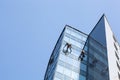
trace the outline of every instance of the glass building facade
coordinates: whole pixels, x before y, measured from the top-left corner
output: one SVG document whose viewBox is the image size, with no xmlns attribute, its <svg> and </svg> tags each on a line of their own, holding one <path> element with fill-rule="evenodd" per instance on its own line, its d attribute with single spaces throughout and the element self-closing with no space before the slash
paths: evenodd
<svg viewBox="0 0 120 80">
<path fill-rule="evenodd" d="M 107 55 L 107 51 L 106 47 L 105 47 L 95 40 L 94 39 L 90 37 L 89 39 L 88 37 L 88 44 L 87 42 L 88 51 L 87 49 L 88 59 L 87 63 L 88 62 L 87 64 L 89 65 L 86 67 L 88 67 L 87 72 L 87 77 L 88 79 L 86 80 L 109 80 L 109 76 L 108 65 Z"/>
<path fill-rule="evenodd" d="M 46 72 L 44 78 L 44 80 L 120 80 L 120 75 L 119 70 L 120 72 L 120 67 L 119 63 L 120 63 L 119 59 L 120 47 L 109 26 L 105 16 L 103 15 L 94 28 L 89 35 L 86 34 L 68 25 L 65 26 L 59 38 L 51 55 L 49 61 Z M 106 36 L 111 32 L 113 41 L 111 43 L 109 40 L 110 37 Z M 111 46 L 109 49 L 109 45 L 110 45 L 113 44 L 112 47 L 113 47 L 112 49 L 114 52 L 111 56 Z M 116 66 L 114 67 L 113 68 L 113 63 Z M 114 70 L 114 71 L 112 74 L 111 72 Z M 112 60 L 111 57 L 114 57 Z M 110 61 L 113 60 L 112 62 Z M 114 76 L 113 74 L 114 72 Z M 116 69 L 113 69 L 114 68 Z"/>
</svg>

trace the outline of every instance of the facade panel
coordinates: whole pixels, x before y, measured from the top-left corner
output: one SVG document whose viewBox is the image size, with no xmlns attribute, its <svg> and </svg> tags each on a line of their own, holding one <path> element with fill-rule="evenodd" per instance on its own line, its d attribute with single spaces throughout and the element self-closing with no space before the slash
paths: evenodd
<svg viewBox="0 0 120 80">
<path fill-rule="evenodd" d="M 79 56 L 81 51 L 84 46 L 85 42 L 87 38 L 87 35 L 86 35 L 81 32 L 77 31 L 74 29 L 68 26 L 65 27 L 64 36 L 62 40 L 62 44 L 60 50 L 58 61 L 56 68 L 56 70 L 55 75 L 53 80 L 57 80 L 55 79 L 57 78 L 61 80 L 79 80 L 80 74 L 80 61 L 78 59 Z M 71 45 L 71 52 L 68 51 L 67 53 L 63 51 L 65 48 L 67 43 Z M 83 69 L 84 71 L 84 66 Z"/>
</svg>

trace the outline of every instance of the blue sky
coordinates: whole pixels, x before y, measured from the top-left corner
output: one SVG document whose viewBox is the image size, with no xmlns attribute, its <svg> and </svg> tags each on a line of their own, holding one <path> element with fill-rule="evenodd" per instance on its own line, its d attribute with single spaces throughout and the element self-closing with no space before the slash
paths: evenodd
<svg viewBox="0 0 120 80">
<path fill-rule="evenodd" d="M 119 37 L 120 31 L 120 8 L 120 0 L 91 0 L 41 0 L 0 0 L 0 80 L 43 80 L 48 61 L 51 53 L 60 34 L 63 28 L 66 24 L 70 25 L 84 32 L 89 33 L 93 28 L 103 13 L 105 13 L 113 31 L 115 35 L 119 42 L 120 42 L 120 35 Z"/>
</svg>

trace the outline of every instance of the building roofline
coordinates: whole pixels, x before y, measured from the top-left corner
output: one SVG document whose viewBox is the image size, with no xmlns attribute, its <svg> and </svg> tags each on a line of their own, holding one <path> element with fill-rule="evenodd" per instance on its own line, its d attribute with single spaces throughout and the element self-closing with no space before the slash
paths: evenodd
<svg viewBox="0 0 120 80">
<path fill-rule="evenodd" d="M 85 33 L 71 26 L 66 24 L 65 26 L 66 27 L 64 28 L 69 27 L 85 35 L 87 36 L 89 35 Z"/>
<path fill-rule="evenodd" d="M 99 20 L 92 30 L 89 34 L 90 35 L 95 29 L 101 20 L 105 15 L 104 13 L 100 18 Z"/>
</svg>

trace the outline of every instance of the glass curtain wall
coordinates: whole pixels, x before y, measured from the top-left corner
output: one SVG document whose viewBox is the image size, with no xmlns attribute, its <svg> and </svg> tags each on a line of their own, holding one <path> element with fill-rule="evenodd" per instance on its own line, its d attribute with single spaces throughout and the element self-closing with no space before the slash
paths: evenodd
<svg viewBox="0 0 120 80">
<path fill-rule="evenodd" d="M 86 68 L 86 64 L 80 64 L 80 60 L 78 59 L 80 55 L 81 51 L 83 48 L 87 38 L 87 35 L 86 35 L 81 32 L 74 29 L 70 27 L 66 27 L 65 31 L 64 32 L 64 36 L 62 41 L 62 45 L 61 46 L 59 55 L 58 59 L 57 66 L 54 78 L 54 80 L 81 80 L 85 80 L 86 78 L 84 74 L 85 71 L 86 73 L 87 66 Z M 67 54 L 63 51 L 66 45 L 66 43 L 70 45 L 71 46 L 70 49 L 71 47 L 71 52 L 68 52 Z M 81 76 L 81 79 L 80 78 Z"/>
<path fill-rule="evenodd" d="M 89 37 L 88 39 L 87 46 L 88 47 L 87 51 L 88 55 L 86 56 L 88 56 L 88 60 L 87 65 L 88 63 L 87 72 L 87 80 L 109 80 L 109 75 L 108 66 L 107 51 L 106 47 L 105 47 L 95 40 L 93 38 Z"/>
</svg>

